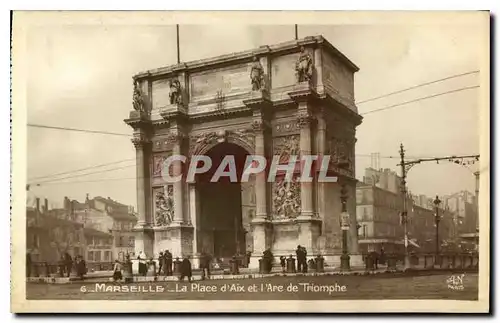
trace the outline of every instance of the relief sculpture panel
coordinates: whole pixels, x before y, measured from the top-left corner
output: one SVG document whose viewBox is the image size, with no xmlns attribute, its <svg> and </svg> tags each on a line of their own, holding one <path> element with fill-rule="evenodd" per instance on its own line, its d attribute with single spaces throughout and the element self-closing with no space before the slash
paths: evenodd
<svg viewBox="0 0 500 323">
<path fill-rule="evenodd" d="M 174 210 L 173 189 L 173 185 L 166 185 L 166 186 L 153 189 L 154 203 L 154 220 L 155 226 L 161 227 L 162 226 L 166 226 L 171 223 L 174 217 Z"/>
<path fill-rule="evenodd" d="M 276 181 L 273 185 L 273 217 L 276 219 L 289 219 L 297 217 L 300 213 L 301 209 L 300 204 L 300 184 L 295 178 L 291 181 L 286 181 L 283 177 L 275 179 Z"/>
<path fill-rule="evenodd" d="M 300 154 L 299 135 L 290 135 L 288 136 L 276 137 L 273 141 L 274 149 L 274 155 L 279 155 L 279 164 L 286 164 L 289 162 L 290 156 L 297 156 L 297 159 Z"/>
</svg>

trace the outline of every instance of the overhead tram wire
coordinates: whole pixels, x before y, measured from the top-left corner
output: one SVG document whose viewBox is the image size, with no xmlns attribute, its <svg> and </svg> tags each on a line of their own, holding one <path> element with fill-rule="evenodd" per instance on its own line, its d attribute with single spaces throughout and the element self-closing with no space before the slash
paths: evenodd
<svg viewBox="0 0 500 323">
<path fill-rule="evenodd" d="M 368 99 L 360 101 L 356 103 L 358 105 L 377 100 L 386 97 L 401 93 L 421 87 L 441 82 L 447 80 L 459 77 L 477 73 L 480 71 L 479 70 L 477 70 L 464 73 L 463 73 L 450 76 L 440 79 L 423 83 L 406 88 L 392 92 L 382 95 Z"/>
<path fill-rule="evenodd" d="M 132 137 L 132 135 L 130 134 L 119 133 L 103 131 L 93 130 L 83 129 L 64 127 L 50 126 L 46 125 L 34 124 L 29 124 L 28 122 L 27 126 L 32 127 L 38 128 L 42 128 L 58 130 L 72 131 L 79 132 L 88 133 L 99 134 L 110 135 L 119 136 Z"/>
<path fill-rule="evenodd" d="M 67 171 L 63 172 L 57 173 L 41 176 L 39 176 L 28 179 L 30 181 L 38 180 L 47 178 L 56 177 L 63 175 L 75 173 L 82 171 L 87 170 L 93 169 L 116 164 L 123 163 L 123 162 L 135 160 L 137 158 L 127 158 L 129 159 L 125 159 L 117 161 L 91 166 L 84 168 Z"/>
<path fill-rule="evenodd" d="M 365 115 L 369 114 L 383 111 L 391 109 L 412 103 L 418 102 L 424 100 L 433 98 L 445 95 L 459 92 L 472 89 L 478 88 L 481 86 L 477 85 L 475 86 L 465 87 L 452 90 L 444 92 L 415 99 L 391 105 L 381 108 L 368 111 L 367 112 L 359 113 L 361 115 Z"/>
<path fill-rule="evenodd" d="M 43 181 L 35 181 L 31 183 L 27 185 L 39 186 L 39 185 L 53 182 L 57 182 L 62 180 L 80 177 L 103 173 L 124 169 L 131 167 L 135 167 L 137 165 L 133 164 L 132 165 L 128 165 L 111 169 L 104 170 L 93 172 L 81 174 L 59 178 L 54 179 L 50 179 Z"/>
</svg>

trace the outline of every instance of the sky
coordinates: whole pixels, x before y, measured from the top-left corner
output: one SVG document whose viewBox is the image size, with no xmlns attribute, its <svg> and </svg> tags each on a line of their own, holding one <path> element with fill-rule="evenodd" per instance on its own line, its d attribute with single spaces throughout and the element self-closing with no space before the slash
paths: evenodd
<svg viewBox="0 0 500 323">
<path fill-rule="evenodd" d="M 131 134 L 132 130 L 123 122 L 132 108 L 132 76 L 136 73 L 176 63 L 175 25 L 66 25 L 53 23 L 28 29 L 26 42 L 29 55 L 26 62 L 29 72 L 27 84 L 28 123 Z M 361 69 L 355 76 L 355 97 L 358 102 L 416 85 L 458 74 L 479 70 L 481 47 L 479 26 L 457 22 L 444 24 L 370 25 L 299 25 L 299 38 L 321 34 Z M 356 176 L 361 180 L 365 168 L 371 166 L 370 153 L 380 153 L 380 166 L 398 171 L 399 143 L 404 143 L 408 157 L 444 156 L 479 153 L 478 110 L 478 88 L 424 100 L 364 116 L 363 123 L 357 128 L 356 161 Z M 28 127 L 28 183 L 38 182 L 32 178 L 119 161 L 124 162 L 86 171 L 104 171 L 93 175 L 70 178 L 56 182 L 47 182 L 31 188 L 33 194 L 50 199 L 52 207 L 61 206 L 64 196 L 83 201 L 86 195 L 110 197 L 125 204 L 136 205 L 135 174 L 135 149 L 128 137 L 74 132 Z M 180 25 L 180 45 L 181 61 L 189 61 L 291 40 L 295 37 L 293 25 L 235 25 L 229 28 L 224 25 Z M 448 194 L 462 190 L 474 191 L 474 170 L 448 163 L 429 163 L 415 166 L 408 175 L 408 185 L 411 192 L 430 196 Z M 359 114 L 399 103 L 460 88 L 479 85 L 479 73 L 474 73 L 358 105 Z M 69 173 L 60 177 L 74 176 L 78 173 Z"/>
</svg>

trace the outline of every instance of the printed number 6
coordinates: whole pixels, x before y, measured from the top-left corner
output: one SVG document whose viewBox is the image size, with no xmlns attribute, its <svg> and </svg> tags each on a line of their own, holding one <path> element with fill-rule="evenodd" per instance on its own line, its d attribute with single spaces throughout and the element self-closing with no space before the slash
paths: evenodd
<svg viewBox="0 0 500 323">
<path fill-rule="evenodd" d="M 86 286 L 81 286 L 80 291 L 84 293 L 87 291 Z"/>
</svg>

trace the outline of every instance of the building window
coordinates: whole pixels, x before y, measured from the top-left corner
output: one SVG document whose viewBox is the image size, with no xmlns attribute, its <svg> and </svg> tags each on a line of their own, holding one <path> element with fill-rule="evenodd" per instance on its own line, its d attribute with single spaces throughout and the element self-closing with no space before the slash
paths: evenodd
<svg viewBox="0 0 500 323">
<path fill-rule="evenodd" d="M 111 252 L 109 251 L 105 251 L 104 254 L 104 261 L 111 261 Z"/>
<path fill-rule="evenodd" d="M 98 262 L 101 261 L 101 251 L 95 251 L 95 258 L 94 260 Z"/>
<path fill-rule="evenodd" d="M 134 247 L 135 245 L 135 239 L 132 235 L 130 238 L 129 236 L 128 246 L 130 247 Z"/>
<path fill-rule="evenodd" d="M 89 251 L 87 255 L 87 261 L 94 261 L 93 252 L 94 251 Z"/>
</svg>

